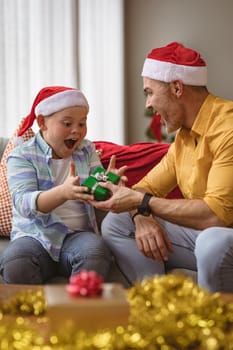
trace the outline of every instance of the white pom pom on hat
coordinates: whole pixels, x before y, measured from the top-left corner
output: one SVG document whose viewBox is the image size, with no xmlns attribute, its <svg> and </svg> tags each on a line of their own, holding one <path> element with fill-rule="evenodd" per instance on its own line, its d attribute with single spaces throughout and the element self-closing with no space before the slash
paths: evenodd
<svg viewBox="0 0 233 350">
<path fill-rule="evenodd" d="M 188 85 L 199 86 L 207 86 L 207 69 L 206 64 L 204 60 L 198 52 L 190 48 L 188 48 L 177 42 L 173 42 L 163 47 L 156 48 L 151 51 L 146 58 L 144 63 L 142 72 L 141 76 L 169 83 L 175 80 L 181 80 L 184 84 Z"/>
</svg>

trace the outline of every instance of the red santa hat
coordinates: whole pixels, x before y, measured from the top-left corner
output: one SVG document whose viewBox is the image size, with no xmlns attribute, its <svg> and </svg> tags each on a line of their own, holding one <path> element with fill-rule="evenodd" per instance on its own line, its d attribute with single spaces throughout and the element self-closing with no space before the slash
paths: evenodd
<svg viewBox="0 0 233 350">
<path fill-rule="evenodd" d="M 87 109 L 87 113 L 89 110 L 89 106 L 86 98 L 80 90 L 73 88 L 61 86 L 48 86 L 50 87 L 45 87 L 40 90 L 35 99 L 32 106 L 30 114 L 26 117 L 23 123 L 21 128 L 18 133 L 18 137 L 19 136 L 23 135 L 26 130 L 32 126 L 34 121 L 38 115 L 48 116 L 63 109 L 76 106 L 85 106 Z"/>
<path fill-rule="evenodd" d="M 166 46 L 154 49 L 150 52 L 145 60 L 142 72 L 142 77 L 147 77 L 152 79 L 162 81 L 167 83 L 176 80 L 181 80 L 184 84 L 188 85 L 199 86 L 207 86 L 207 69 L 206 64 L 198 52 L 190 48 L 188 48 L 177 42 L 172 42 Z"/>
</svg>

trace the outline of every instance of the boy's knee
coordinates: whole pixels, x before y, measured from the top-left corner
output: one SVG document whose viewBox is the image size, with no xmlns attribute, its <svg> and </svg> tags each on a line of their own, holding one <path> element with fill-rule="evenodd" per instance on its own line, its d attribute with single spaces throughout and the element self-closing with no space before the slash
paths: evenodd
<svg viewBox="0 0 233 350">
<path fill-rule="evenodd" d="M 87 239 L 87 240 L 82 242 L 82 243 L 79 247 L 79 245 L 75 248 L 72 250 L 72 254 L 70 254 L 71 260 L 76 262 L 79 261 L 83 261 L 89 259 L 100 259 L 111 260 L 111 255 L 109 249 L 105 243 L 103 239 L 101 239 L 98 235 L 94 234 L 92 234 L 91 239 Z"/>
<path fill-rule="evenodd" d="M 95 247 L 92 248 L 94 249 L 88 249 L 87 252 L 87 256 L 91 256 L 90 257 L 94 256 L 105 257 L 105 259 L 110 261 L 111 259 L 111 254 L 109 249 L 106 245 L 103 239 L 96 241 Z"/>
<path fill-rule="evenodd" d="M 37 279 L 41 276 L 38 270 L 38 265 L 33 257 L 25 256 L 12 256 L 10 255 L 2 259 L 1 266 L 1 272 L 3 279 L 5 283 L 16 284 L 39 284 L 43 281 Z M 32 278 L 36 275 L 36 279 Z"/>
<path fill-rule="evenodd" d="M 1 260 L 1 269 L 0 271 L 4 281 L 7 283 L 24 284 L 42 284 L 42 270 L 47 269 L 48 271 L 48 262 L 46 259 L 47 255 L 43 255 L 44 250 L 39 243 L 34 240 L 23 237 L 11 242 L 5 250 Z"/>
<path fill-rule="evenodd" d="M 82 269 L 89 270 L 95 270 L 99 274 L 105 278 L 106 278 L 109 271 L 112 260 L 112 256 L 110 251 L 106 244 L 105 244 L 103 240 L 98 240 L 94 242 L 93 241 L 91 246 L 87 247 L 83 247 L 82 251 L 78 250 L 71 255 L 70 262 L 71 270 L 72 268 L 71 274 L 79 273 Z"/>
</svg>

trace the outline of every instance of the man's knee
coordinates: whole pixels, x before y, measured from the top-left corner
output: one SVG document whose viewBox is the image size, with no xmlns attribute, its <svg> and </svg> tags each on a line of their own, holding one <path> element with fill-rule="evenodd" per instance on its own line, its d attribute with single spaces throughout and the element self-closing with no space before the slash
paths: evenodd
<svg viewBox="0 0 233 350">
<path fill-rule="evenodd" d="M 117 225 L 116 223 L 118 220 L 118 214 L 108 213 L 103 220 L 101 226 L 101 232 L 103 236 L 104 236 L 110 233 L 114 230 Z"/>
<path fill-rule="evenodd" d="M 204 273 L 206 271 L 215 271 L 218 267 L 220 263 L 233 248 L 233 230 L 229 228 L 213 227 L 205 230 L 201 232 L 196 241 L 195 253 L 197 260 L 197 264 L 198 268 Z"/>
<path fill-rule="evenodd" d="M 111 236 L 119 236 L 117 235 L 124 236 L 130 236 L 135 229 L 130 216 L 129 213 L 122 213 L 118 214 L 108 213 L 104 219 L 102 223 L 101 230 L 103 236 L 105 240 L 111 239 Z"/>
<path fill-rule="evenodd" d="M 231 283 L 229 277 L 229 272 L 231 276 L 232 269 L 233 253 L 233 230 L 229 228 L 213 227 L 214 228 L 209 228 L 203 231 L 197 238 L 195 252 L 197 260 L 198 276 L 198 283 L 202 286 L 208 290 L 212 292 L 221 291 L 232 291 Z"/>
<path fill-rule="evenodd" d="M 211 255 L 212 259 L 215 255 L 215 254 L 219 255 L 218 252 L 223 252 L 228 250 L 228 248 L 233 246 L 233 230 L 228 228 L 215 227 L 211 227 L 201 232 L 197 238 L 196 242 L 195 253 L 197 257 L 210 257 Z"/>
</svg>

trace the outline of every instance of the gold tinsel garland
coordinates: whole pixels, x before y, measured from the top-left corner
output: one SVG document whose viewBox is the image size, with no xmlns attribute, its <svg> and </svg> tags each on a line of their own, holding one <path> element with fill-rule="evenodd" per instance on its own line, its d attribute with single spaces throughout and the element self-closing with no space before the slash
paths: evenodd
<svg viewBox="0 0 233 350">
<path fill-rule="evenodd" d="M 233 304 L 223 301 L 218 293 L 210 294 L 198 286 L 190 279 L 181 275 L 168 275 L 161 277 L 147 278 L 127 291 L 127 296 L 130 306 L 130 316 L 127 329 L 120 325 L 114 330 L 98 330 L 95 334 L 73 328 L 68 332 L 49 333 L 49 321 L 46 317 L 46 305 L 43 291 L 26 290 L 21 292 L 3 303 L 0 308 L 0 350 L 75 350 L 88 350 L 92 349 L 107 350 L 121 349 L 172 350 L 182 349 L 227 350 L 233 349 Z M 37 330 L 42 329 L 42 334 Z"/>
</svg>

